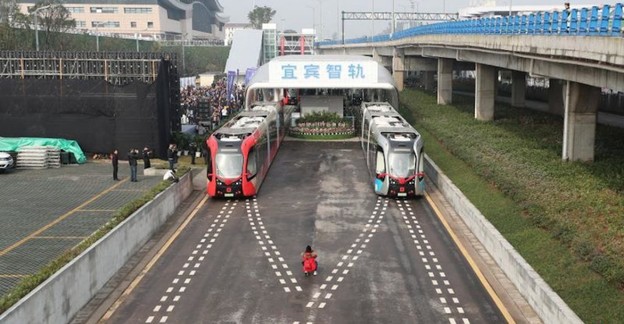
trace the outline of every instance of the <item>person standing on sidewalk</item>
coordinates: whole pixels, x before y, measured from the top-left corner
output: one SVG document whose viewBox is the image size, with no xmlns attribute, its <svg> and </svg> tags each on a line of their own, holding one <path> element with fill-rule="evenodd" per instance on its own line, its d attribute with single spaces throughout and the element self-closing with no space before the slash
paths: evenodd
<svg viewBox="0 0 624 324">
<path fill-rule="evenodd" d="M 118 161 L 119 157 L 118 154 L 118 150 L 115 149 L 111 155 L 110 156 L 112 162 L 113 170 L 113 180 L 115 181 L 119 181 L 118 176 Z"/>
<path fill-rule="evenodd" d="M 197 148 L 196 144 L 193 141 L 189 146 L 189 153 L 191 157 L 191 164 L 195 165 L 195 160 L 196 156 Z"/>
<path fill-rule="evenodd" d="M 138 149 L 131 149 L 128 155 L 128 161 L 130 166 L 131 174 L 131 182 L 137 182 L 137 167 L 138 163 L 137 161 L 139 157 Z"/>
<path fill-rule="evenodd" d="M 144 169 L 147 169 L 151 167 L 150 158 L 150 151 L 148 147 L 144 147 L 142 154 L 142 156 L 144 164 Z"/>
<path fill-rule="evenodd" d="M 169 169 L 173 171 L 174 169 L 175 160 L 177 153 L 175 149 L 175 145 L 174 144 L 170 144 L 167 152 L 167 156 L 169 165 Z"/>
</svg>

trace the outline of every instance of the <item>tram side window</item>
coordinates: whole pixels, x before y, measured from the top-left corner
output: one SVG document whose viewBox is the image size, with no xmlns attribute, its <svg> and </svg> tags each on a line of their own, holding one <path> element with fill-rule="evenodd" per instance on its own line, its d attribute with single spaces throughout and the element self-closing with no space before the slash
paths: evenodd
<svg viewBox="0 0 624 324">
<path fill-rule="evenodd" d="M 377 175 L 381 174 L 386 172 L 386 167 L 385 163 L 384 154 L 381 148 L 379 147 L 378 146 L 376 154 L 375 171 Z"/>
<path fill-rule="evenodd" d="M 248 156 L 247 167 L 247 177 L 250 178 L 256 175 L 257 171 L 257 156 L 258 152 L 255 146 L 250 151 Z"/>
</svg>

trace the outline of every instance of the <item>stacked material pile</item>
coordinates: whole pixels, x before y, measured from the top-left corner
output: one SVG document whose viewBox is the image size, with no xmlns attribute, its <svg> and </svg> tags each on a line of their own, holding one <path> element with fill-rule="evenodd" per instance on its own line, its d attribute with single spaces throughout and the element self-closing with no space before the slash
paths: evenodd
<svg viewBox="0 0 624 324">
<path fill-rule="evenodd" d="M 60 168 L 61 166 L 60 156 L 61 154 L 61 150 L 57 148 L 53 147 L 48 147 L 47 152 L 47 158 L 48 168 Z"/>
<path fill-rule="evenodd" d="M 26 146 L 18 149 L 18 152 L 16 166 L 21 169 L 44 169 L 52 167 L 56 168 L 60 167 L 60 150 L 52 147 L 42 146 Z"/>
</svg>

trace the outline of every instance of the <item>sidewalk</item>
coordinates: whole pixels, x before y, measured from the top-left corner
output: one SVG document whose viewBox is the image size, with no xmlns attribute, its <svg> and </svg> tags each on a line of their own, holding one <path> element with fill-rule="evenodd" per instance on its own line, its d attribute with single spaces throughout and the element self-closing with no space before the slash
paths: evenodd
<svg viewBox="0 0 624 324">
<path fill-rule="evenodd" d="M 12 170 L 0 176 L 0 196 L 2 200 L 0 211 L 0 221 L 3 225 L 0 229 L 0 296 L 4 295 L 14 288 L 21 279 L 36 273 L 44 266 L 54 260 L 89 236 L 108 221 L 119 209 L 129 202 L 143 195 L 163 179 L 159 176 L 142 176 L 142 166 L 139 166 L 139 182 L 134 183 L 129 181 L 129 165 L 120 161 L 119 174 L 121 181 L 113 181 L 111 164 L 104 162 L 91 162 L 81 165 L 65 165 L 57 169 L 33 170 Z"/>
</svg>

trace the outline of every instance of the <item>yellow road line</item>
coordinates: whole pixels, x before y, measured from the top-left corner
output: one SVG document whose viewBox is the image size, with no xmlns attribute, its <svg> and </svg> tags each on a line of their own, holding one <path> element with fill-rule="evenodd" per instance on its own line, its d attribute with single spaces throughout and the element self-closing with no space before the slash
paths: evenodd
<svg viewBox="0 0 624 324">
<path fill-rule="evenodd" d="M 24 278 L 28 276 L 30 275 L 14 275 L 4 274 L 0 274 L 0 278 Z"/>
<path fill-rule="evenodd" d="M 77 210 L 77 212 L 114 212 L 118 210 L 113 209 L 79 209 L 81 210 Z"/>
<path fill-rule="evenodd" d="M 515 321 L 507 309 L 498 296 L 476 264 L 456 235 L 441 212 L 428 193 L 425 193 L 426 198 L 429 203 L 445 228 L 457 246 L 460 251 L 471 267 L 481 283 L 495 303 L 509 324 L 515 324 Z"/>
<path fill-rule="evenodd" d="M 33 237 L 33 239 L 84 239 L 87 237 L 83 236 L 35 236 L 37 237 Z"/>
<path fill-rule="evenodd" d="M 138 285 L 144 277 L 168 249 L 194 217 L 207 200 L 208 196 L 206 195 L 187 218 L 161 248 L 140 273 L 125 290 L 99 321 L 108 321 L 123 302 L 132 292 Z"/>
<path fill-rule="evenodd" d="M 126 178 L 118 183 L 101 192 L 75 208 L 56 219 L 50 223 L 41 228 L 27 236 L 5 249 L 0 252 L 0 257 L 8 253 L 28 241 L 37 236 L 46 230 L 57 224 L 66 218 L 70 216 L 84 207 L 122 184 L 128 180 Z"/>
</svg>

